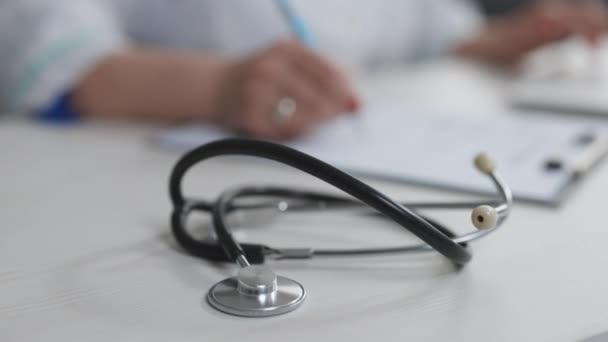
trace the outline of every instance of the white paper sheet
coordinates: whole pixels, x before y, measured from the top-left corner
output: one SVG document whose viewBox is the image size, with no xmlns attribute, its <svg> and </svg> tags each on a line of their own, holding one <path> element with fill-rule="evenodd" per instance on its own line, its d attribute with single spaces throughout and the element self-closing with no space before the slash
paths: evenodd
<svg viewBox="0 0 608 342">
<path fill-rule="evenodd" d="M 381 104 L 368 107 L 356 118 L 345 117 L 323 127 L 312 135 L 289 142 L 288 145 L 356 174 L 471 192 L 493 193 L 494 189 L 491 183 L 473 167 L 472 160 L 477 153 L 483 151 L 490 153 L 496 160 L 500 171 L 512 188 L 516 198 L 558 205 L 564 191 L 576 178 L 574 169 L 590 146 L 589 141 L 585 142 L 585 137 L 593 137 L 593 141 L 606 141 L 606 128 L 595 121 L 586 121 L 547 117 L 530 117 L 526 115 L 487 116 L 483 118 L 465 119 L 457 113 L 443 117 L 421 115 L 405 111 L 395 105 Z M 229 136 L 227 132 L 203 126 L 191 126 L 168 131 L 154 138 L 162 146 L 182 150 L 190 149 L 204 143 Z M 546 165 L 550 159 L 560 160 L 564 167 L 559 170 L 547 170 Z M 602 155 L 607 146 L 601 145 Z"/>
</svg>

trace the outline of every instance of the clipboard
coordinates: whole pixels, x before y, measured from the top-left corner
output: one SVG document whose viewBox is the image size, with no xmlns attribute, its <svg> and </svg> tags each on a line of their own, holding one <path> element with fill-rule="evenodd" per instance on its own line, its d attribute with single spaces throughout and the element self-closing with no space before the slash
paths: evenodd
<svg viewBox="0 0 608 342">
<path fill-rule="evenodd" d="M 376 104 L 366 107 L 357 117 L 343 117 L 323 127 L 311 135 L 291 141 L 286 144 L 358 175 L 381 179 L 479 194 L 493 194 L 493 186 L 476 172 L 471 162 L 478 152 L 488 152 L 495 159 L 502 174 L 512 189 L 516 199 L 556 206 L 562 202 L 571 188 L 597 164 L 608 153 L 608 125 L 596 120 L 541 116 L 532 116 L 527 114 L 489 115 L 474 118 L 456 113 L 440 116 L 407 111 L 398 106 L 386 104 Z M 188 126 L 165 131 L 154 137 L 153 141 L 163 147 L 183 151 L 214 140 L 231 136 L 229 132 L 203 126 Z"/>
</svg>

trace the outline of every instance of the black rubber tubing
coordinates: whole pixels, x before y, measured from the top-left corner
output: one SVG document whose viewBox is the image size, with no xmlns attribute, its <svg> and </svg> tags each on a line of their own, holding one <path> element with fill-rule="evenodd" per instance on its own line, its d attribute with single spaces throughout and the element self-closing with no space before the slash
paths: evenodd
<svg viewBox="0 0 608 342">
<path fill-rule="evenodd" d="M 170 197 L 174 207 L 171 221 L 173 233 L 180 244 L 190 252 L 196 242 L 186 233 L 183 225 L 185 213 L 191 211 L 182 191 L 182 181 L 187 171 L 194 165 L 204 160 L 220 156 L 235 155 L 242 155 L 258 157 L 275 161 L 287 165 L 316 177 L 361 201 L 394 221 L 409 231 L 457 265 L 463 265 L 469 262 L 472 256 L 469 250 L 453 241 L 438 229 L 411 210 L 394 201 L 377 190 L 346 173 L 316 158 L 283 145 L 261 141 L 245 139 L 225 139 L 203 145 L 185 154 L 177 163 L 173 169 L 170 177 L 169 186 Z M 247 255 L 246 251 L 234 239 L 229 231 L 214 225 L 218 240 L 231 261 L 235 261 L 240 254 Z M 263 249 L 261 245 L 256 248 Z"/>
</svg>

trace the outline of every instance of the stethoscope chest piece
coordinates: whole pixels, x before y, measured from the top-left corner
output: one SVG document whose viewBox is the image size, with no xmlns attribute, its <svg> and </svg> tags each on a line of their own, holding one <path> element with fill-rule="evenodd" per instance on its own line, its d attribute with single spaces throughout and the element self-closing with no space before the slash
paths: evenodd
<svg viewBox="0 0 608 342">
<path fill-rule="evenodd" d="M 301 284 L 288 278 L 277 276 L 270 268 L 260 265 L 253 265 L 241 268 L 237 276 L 226 279 L 214 285 L 208 292 L 207 300 L 213 307 L 220 311 L 237 316 L 252 317 L 263 317 L 279 315 L 289 312 L 299 307 L 306 297 L 306 293 Z"/>
</svg>

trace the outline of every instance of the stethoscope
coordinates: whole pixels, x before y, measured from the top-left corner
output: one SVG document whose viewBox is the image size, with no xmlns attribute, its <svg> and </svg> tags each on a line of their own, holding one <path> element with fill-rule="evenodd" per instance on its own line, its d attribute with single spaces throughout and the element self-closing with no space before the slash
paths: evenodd
<svg viewBox="0 0 608 342">
<path fill-rule="evenodd" d="M 175 166 L 170 177 L 170 196 L 174 207 L 171 219 L 172 231 L 178 243 L 190 254 L 208 260 L 218 262 L 233 262 L 240 266 L 237 276 L 220 281 L 208 290 L 207 301 L 212 307 L 222 312 L 238 316 L 259 317 L 279 315 L 292 311 L 301 305 L 307 295 L 301 284 L 291 279 L 276 275 L 268 266 L 262 265 L 267 257 L 279 259 L 304 259 L 319 256 L 358 256 L 435 250 L 458 266 L 463 266 L 471 260 L 472 254 L 467 248 L 467 243 L 481 238 L 498 229 L 508 216 L 512 203 L 512 192 L 495 169 L 495 163 L 485 154 L 477 155 L 474 163 L 478 170 L 490 177 L 497 189 L 500 200 L 492 203 L 431 203 L 405 204 L 399 203 L 350 175 L 314 157 L 285 146 L 269 142 L 241 139 L 225 139 L 200 146 L 184 155 Z M 227 216 L 238 211 L 273 209 L 280 213 L 309 210 L 346 208 L 367 206 L 403 227 L 422 240 L 420 244 L 385 248 L 357 249 L 278 248 L 259 244 L 241 244 L 235 240 L 226 222 Z M 288 165 L 318 178 L 350 195 L 353 199 L 303 190 L 297 190 L 278 187 L 244 187 L 224 192 L 214 202 L 184 197 L 182 191 L 182 181 L 185 174 L 192 166 L 204 160 L 224 155 L 243 155 L 265 158 Z M 418 214 L 415 209 L 468 209 L 473 208 L 471 218 L 476 230 L 458 235 L 440 224 Z M 201 211 L 210 213 L 217 241 L 207 242 L 196 239 L 185 229 L 188 218 L 193 211 Z"/>
</svg>

